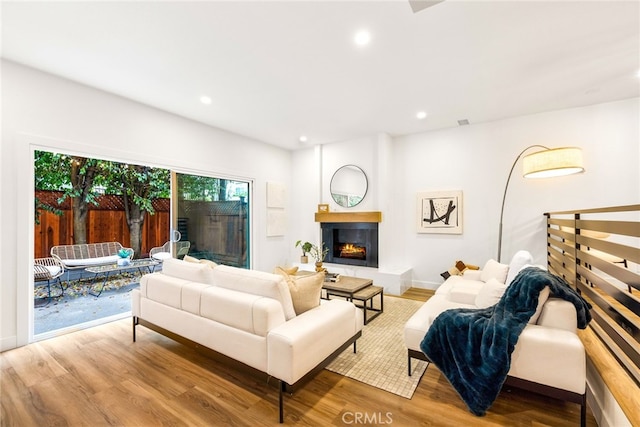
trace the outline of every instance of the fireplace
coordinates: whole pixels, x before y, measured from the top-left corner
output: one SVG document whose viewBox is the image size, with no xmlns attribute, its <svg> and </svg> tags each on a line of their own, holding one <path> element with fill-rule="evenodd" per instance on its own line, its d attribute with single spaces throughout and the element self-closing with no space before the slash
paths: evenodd
<svg viewBox="0 0 640 427">
<path fill-rule="evenodd" d="M 324 222 L 321 224 L 322 234 L 322 241 L 329 250 L 324 262 L 378 268 L 378 222 Z"/>
</svg>

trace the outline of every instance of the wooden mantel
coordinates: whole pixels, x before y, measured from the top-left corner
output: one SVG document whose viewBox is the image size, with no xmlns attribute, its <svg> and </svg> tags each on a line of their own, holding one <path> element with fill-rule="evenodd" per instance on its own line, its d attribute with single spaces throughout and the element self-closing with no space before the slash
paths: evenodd
<svg viewBox="0 0 640 427">
<path fill-rule="evenodd" d="M 352 223 L 357 222 L 375 222 L 380 223 L 382 220 L 382 213 L 379 211 L 374 211 L 370 212 L 319 212 L 315 213 L 315 222 L 326 223 L 333 223 L 348 222 Z"/>
</svg>

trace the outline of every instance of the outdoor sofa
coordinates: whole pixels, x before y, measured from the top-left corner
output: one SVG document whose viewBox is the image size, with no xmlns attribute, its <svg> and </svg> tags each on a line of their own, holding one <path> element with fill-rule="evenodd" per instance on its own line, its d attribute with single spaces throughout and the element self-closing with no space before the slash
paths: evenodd
<svg viewBox="0 0 640 427">
<path fill-rule="evenodd" d="M 66 269 L 77 269 L 100 265 L 115 264 L 120 257 L 117 253 L 123 249 L 129 251 L 129 258 L 132 258 L 134 253 L 133 249 L 124 247 L 118 242 L 105 242 L 101 243 L 94 243 L 52 246 L 51 251 L 51 255 L 62 263 Z"/>
</svg>

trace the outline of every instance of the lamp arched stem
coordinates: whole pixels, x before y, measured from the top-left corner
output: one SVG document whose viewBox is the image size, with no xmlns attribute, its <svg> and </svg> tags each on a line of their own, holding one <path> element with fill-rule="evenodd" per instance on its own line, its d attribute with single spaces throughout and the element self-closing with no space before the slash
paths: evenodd
<svg viewBox="0 0 640 427">
<path fill-rule="evenodd" d="M 498 243 L 498 248 L 497 261 L 500 262 L 501 260 L 502 234 L 503 228 L 503 216 L 506 197 L 508 188 L 513 171 L 518 161 L 526 151 L 532 148 L 538 148 L 549 149 L 548 147 L 540 145 L 532 145 L 527 147 L 520 152 L 517 157 L 513 163 L 508 176 L 504 190 L 502 201 L 500 216 L 499 228 Z"/>
</svg>

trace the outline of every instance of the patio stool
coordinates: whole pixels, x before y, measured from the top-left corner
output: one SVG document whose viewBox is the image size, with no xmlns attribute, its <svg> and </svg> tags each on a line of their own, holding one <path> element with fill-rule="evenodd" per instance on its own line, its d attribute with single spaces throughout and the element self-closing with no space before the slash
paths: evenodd
<svg viewBox="0 0 640 427">
<path fill-rule="evenodd" d="M 48 297 L 50 303 L 52 298 L 51 293 L 51 285 L 57 283 L 61 289 L 61 294 L 57 296 L 64 296 L 64 286 L 60 280 L 60 278 L 64 273 L 64 268 L 61 262 L 57 259 L 52 257 L 40 258 L 34 259 L 34 282 L 47 281 Z"/>
</svg>

